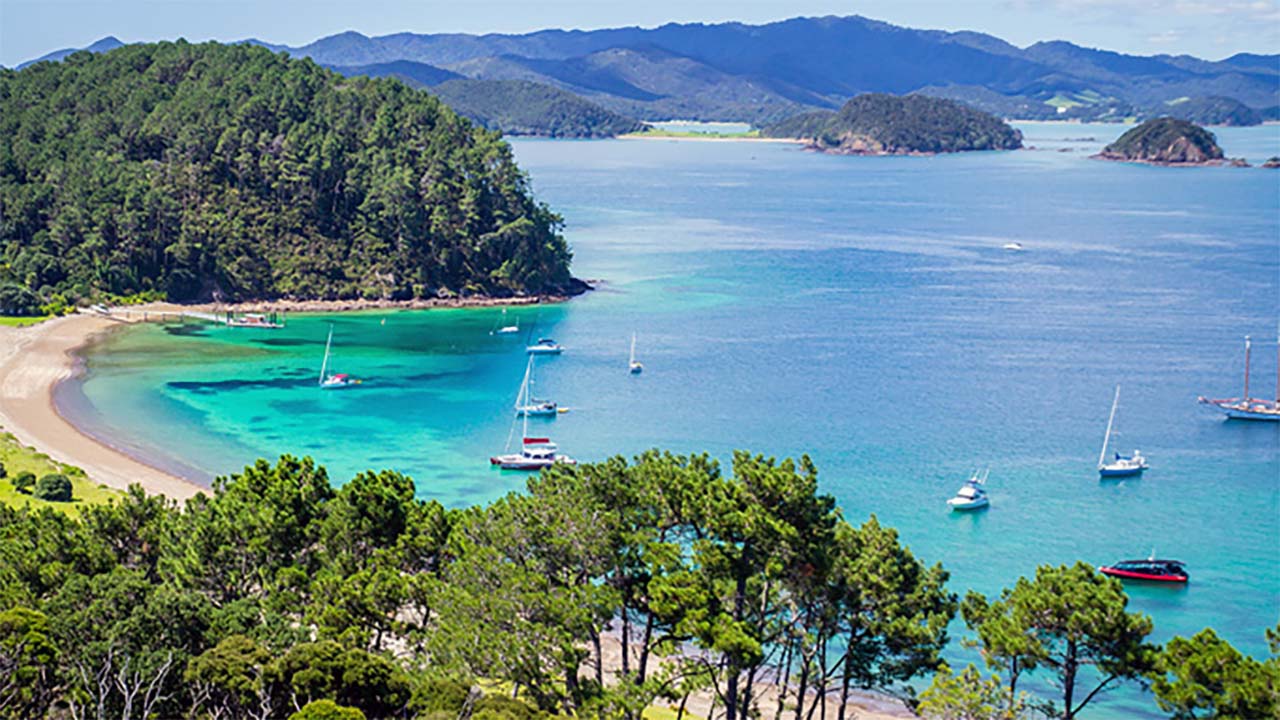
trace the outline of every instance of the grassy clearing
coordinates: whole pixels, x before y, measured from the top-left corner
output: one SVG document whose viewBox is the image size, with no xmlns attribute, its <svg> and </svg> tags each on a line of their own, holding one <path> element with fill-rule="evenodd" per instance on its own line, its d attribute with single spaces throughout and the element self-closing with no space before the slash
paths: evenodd
<svg viewBox="0 0 1280 720">
<path fill-rule="evenodd" d="M 6 316 L 0 315 L 0 326 L 23 327 L 36 324 L 54 316 L 50 315 L 28 317 Z"/>
<path fill-rule="evenodd" d="M 20 508 L 28 505 L 34 508 L 50 507 L 77 517 L 81 508 L 90 505 L 106 503 L 122 494 L 118 491 L 91 481 L 80 468 L 56 462 L 48 456 L 22 444 L 10 433 L 0 431 L 0 461 L 5 467 L 6 477 L 0 480 L 0 504 Z M 50 473 L 63 473 L 70 479 L 73 487 L 73 500 L 67 503 L 44 501 L 19 492 L 13 486 L 12 479 L 22 472 L 32 472 L 37 478 Z"/>
</svg>

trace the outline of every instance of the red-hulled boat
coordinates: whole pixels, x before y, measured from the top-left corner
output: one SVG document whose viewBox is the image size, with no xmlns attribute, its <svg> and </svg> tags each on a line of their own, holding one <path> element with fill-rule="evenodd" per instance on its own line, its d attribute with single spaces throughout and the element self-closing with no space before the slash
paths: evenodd
<svg viewBox="0 0 1280 720">
<path fill-rule="evenodd" d="M 1106 575 L 1119 578 L 1123 580 L 1138 580 L 1173 583 L 1185 583 L 1189 582 L 1189 576 L 1182 562 L 1174 560 L 1166 560 L 1150 558 L 1142 560 L 1126 560 L 1110 566 L 1100 566 L 1099 571 Z"/>
</svg>

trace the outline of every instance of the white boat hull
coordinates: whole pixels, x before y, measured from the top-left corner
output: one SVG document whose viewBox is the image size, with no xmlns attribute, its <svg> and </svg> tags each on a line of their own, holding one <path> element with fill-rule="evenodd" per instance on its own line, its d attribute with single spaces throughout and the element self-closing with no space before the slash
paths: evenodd
<svg viewBox="0 0 1280 720">
<path fill-rule="evenodd" d="M 987 507 L 990 501 L 985 497 L 977 500 L 963 500 L 956 498 L 947 501 L 952 511 L 966 511 L 975 510 Z"/>
</svg>

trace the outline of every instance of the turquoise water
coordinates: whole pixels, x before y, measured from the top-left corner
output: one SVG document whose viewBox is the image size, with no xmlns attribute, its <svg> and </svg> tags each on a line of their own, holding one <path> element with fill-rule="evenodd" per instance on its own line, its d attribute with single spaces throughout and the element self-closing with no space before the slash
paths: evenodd
<svg viewBox="0 0 1280 720">
<path fill-rule="evenodd" d="M 1168 169 L 1105 163 L 1085 158 L 1124 129 L 1116 126 L 1024 125 L 1028 143 L 1046 150 L 929 158 L 846 158 L 815 155 L 781 143 L 521 140 L 513 144 L 539 195 L 565 216 L 579 276 L 605 279 L 598 290 L 564 305 L 513 309 L 523 330 L 518 337 L 489 335 L 501 318 L 496 310 L 448 310 L 292 318 L 282 331 L 146 327 L 116 335 L 88 357 L 89 379 L 59 399 L 95 433 L 190 474 L 207 477 L 280 452 L 311 454 L 326 463 L 338 483 L 360 469 L 390 467 L 414 475 L 420 495 L 456 505 L 485 501 L 523 485 L 524 476 L 492 470 L 487 461 L 513 434 L 511 408 L 524 368 L 524 332 L 556 337 L 567 352 L 538 364 L 536 391 L 573 409 L 556 419 L 535 421 L 575 457 L 591 460 L 655 446 L 727 456 L 736 447 L 777 455 L 810 454 L 851 520 L 873 513 L 895 527 L 919 556 L 946 564 L 955 589 L 993 593 L 1043 563 L 1104 562 L 1156 553 L 1188 562 L 1194 581 L 1185 589 L 1130 587 L 1134 607 L 1154 616 L 1158 641 L 1210 626 L 1248 652 L 1264 654 L 1263 630 L 1280 616 L 1280 427 L 1224 422 L 1195 404 L 1196 396 L 1240 393 L 1243 334 L 1255 335 L 1254 394 L 1274 392 L 1280 296 L 1280 173 L 1255 169 Z M 1115 384 L 1123 385 L 1117 424 L 1120 449 L 1141 448 L 1153 466 L 1143 479 L 1100 483 L 1094 469 Z M 1228 154 L 1257 161 L 1280 152 L 1280 126 L 1219 131 Z M 990 467 L 991 509 L 974 515 L 949 514 L 944 503 L 975 467 Z M 367 381 L 351 391 L 319 391 L 315 385 L 329 323 L 335 328 L 333 364 Z M 1133 690 L 1109 694 L 1092 718 L 1153 714 L 1155 704 Z M 630 377 L 626 365 L 632 331 L 646 372 Z M 1027 248 L 1019 254 L 1000 249 L 1013 240 Z"/>
</svg>

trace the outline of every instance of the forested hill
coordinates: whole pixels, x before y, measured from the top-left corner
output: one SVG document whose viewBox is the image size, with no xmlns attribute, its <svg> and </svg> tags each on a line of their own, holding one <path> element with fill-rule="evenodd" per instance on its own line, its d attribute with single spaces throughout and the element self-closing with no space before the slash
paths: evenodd
<svg viewBox="0 0 1280 720">
<path fill-rule="evenodd" d="M 569 274 L 570 255 L 555 214 L 532 198 L 527 181 L 500 136 L 461 118 L 429 94 L 388 79 L 346 78 L 314 64 L 257 47 L 177 42 L 126 46 L 104 54 L 76 53 L 60 63 L 39 63 L 20 71 L 0 70 L 0 285 L 18 284 L 47 298 L 60 295 L 70 300 L 153 291 L 174 300 L 288 298 L 419 298 L 453 294 L 559 293 L 575 285 Z"/>
<path fill-rule="evenodd" d="M 842 154 L 896 154 L 953 152 L 977 150 L 1014 149 L 1021 147 L 1022 134 L 998 118 L 953 101 L 918 95 L 901 97 L 879 94 L 864 94 L 851 99 L 837 112 L 820 111 L 795 117 L 762 129 L 763 136 L 805 139 L 814 149 Z"/>
<path fill-rule="evenodd" d="M 602 138 L 642 130 L 644 125 L 635 119 L 606 109 L 580 96 L 552 85 L 526 80 L 495 80 L 473 79 L 423 63 L 397 61 L 388 63 L 357 66 L 328 66 L 346 76 L 394 77 L 414 87 L 428 89 L 456 112 L 487 128 L 508 135 L 526 135 L 561 138 Z"/>
</svg>

